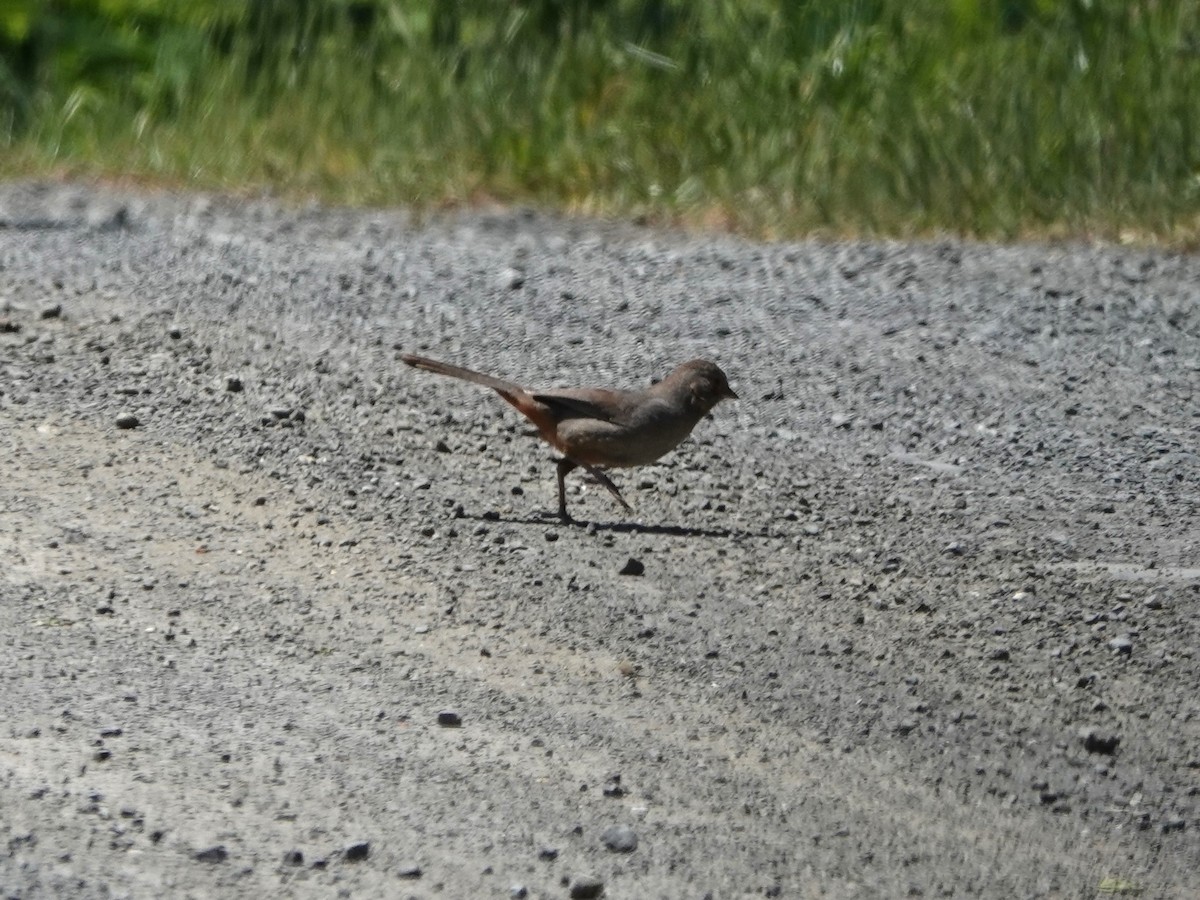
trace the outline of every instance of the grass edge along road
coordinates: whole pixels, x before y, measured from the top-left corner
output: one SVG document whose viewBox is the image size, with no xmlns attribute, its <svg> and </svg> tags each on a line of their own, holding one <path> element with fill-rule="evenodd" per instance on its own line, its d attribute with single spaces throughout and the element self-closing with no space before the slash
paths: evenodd
<svg viewBox="0 0 1200 900">
<path fill-rule="evenodd" d="M 510 4 L 313 0 L 299 16 L 294 5 L 77 0 L 49 11 L 33 0 L 11 0 L 0 20 L 0 177 L 133 177 L 139 181 L 232 191 L 269 190 L 285 197 L 355 205 L 408 205 L 419 210 L 491 200 L 784 237 L 815 233 L 911 236 L 947 232 L 983 238 L 1080 236 L 1194 245 L 1200 229 L 1200 0 L 1139 4 L 1116 2 L 897 3 L 875 0 L 831 6 L 770 0 L 687 4 L 664 0 L 610 0 L 590 4 L 529 0 Z"/>
</svg>

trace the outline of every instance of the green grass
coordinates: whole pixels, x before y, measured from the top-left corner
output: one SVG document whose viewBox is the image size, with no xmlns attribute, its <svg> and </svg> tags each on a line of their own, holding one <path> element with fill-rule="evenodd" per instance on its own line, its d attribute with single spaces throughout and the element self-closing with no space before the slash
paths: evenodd
<svg viewBox="0 0 1200 900">
<path fill-rule="evenodd" d="M 120 176 L 238 191 L 268 188 L 289 196 L 356 204 L 407 204 L 422 208 L 490 199 L 730 228 L 776 237 L 808 233 L 908 235 L 948 232 L 983 237 L 1078 235 L 1193 243 L 1200 234 L 1200 0 L 928 0 L 828 3 L 797 0 L 535 0 L 436 2 L 432 0 L 272 0 L 256 6 L 179 0 L 61 0 L 53 6 L 26 0 L 23 18 L 0 19 L 0 48 L 32 64 L 0 68 L 0 177 L 55 174 Z"/>
</svg>

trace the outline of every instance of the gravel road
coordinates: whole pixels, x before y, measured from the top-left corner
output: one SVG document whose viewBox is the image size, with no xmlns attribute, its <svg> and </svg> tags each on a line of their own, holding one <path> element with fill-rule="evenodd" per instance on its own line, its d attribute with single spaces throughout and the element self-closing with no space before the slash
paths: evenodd
<svg viewBox="0 0 1200 900">
<path fill-rule="evenodd" d="M 864 243 L 761 244 L 515 211 L 445 214 L 421 220 L 399 211 L 346 211 L 74 185 L 0 185 L 0 624 L 6 648 L 0 691 L 0 883 L 5 898 L 307 897 L 792 898 L 1200 896 L 1200 256 L 1105 246 Z M 632 517 L 579 472 L 569 478 L 571 511 L 588 525 L 558 524 L 552 453 L 489 391 L 404 367 L 400 352 L 418 352 L 532 384 L 641 386 L 696 355 L 718 361 L 742 399 L 722 406 L 658 466 L 613 474 L 636 513 Z"/>
</svg>

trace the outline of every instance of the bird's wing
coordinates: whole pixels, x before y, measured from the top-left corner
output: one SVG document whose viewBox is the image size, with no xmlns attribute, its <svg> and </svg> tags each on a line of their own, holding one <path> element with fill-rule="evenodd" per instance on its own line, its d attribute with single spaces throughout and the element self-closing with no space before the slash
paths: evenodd
<svg viewBox="0 0 1200 900">
<path fill-rule="evenodd" d="M 584 417 L 618 425 L 628 424 L 627 412 L 630 407 L 630 392 L 593 388 L 581 389 L 556 389 L 532 394 L 533 399 L 549 407 L 559 420 Z"/>
</svg>

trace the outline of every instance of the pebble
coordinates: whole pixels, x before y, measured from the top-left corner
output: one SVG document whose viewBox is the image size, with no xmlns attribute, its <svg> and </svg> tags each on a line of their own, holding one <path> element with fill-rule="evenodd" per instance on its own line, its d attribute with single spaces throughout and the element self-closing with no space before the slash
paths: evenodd
<svg viewBox="0 0 1200 900">
<path fill-rule="evenodd" d="M 462 723 L 462 719 L 458 713 L 452 710 L 443 710 L 438 713 L 437 720 L 438 724 L 443 727 L 461 727 Z"/>
<path fill-rule="evenodd" d="M 524 900 L 524 898 L 528 897 L 528 888 L 524 885 L 517 884 L 510 887 L 509 892 L 509 896 L 515 900 Z"/>
<path fill-rule="evenodd" d="M 370 844 L 366 841 L 358 841 L 349 844 L 344 848 L 343 853 L 344 858 L 349 861 L 360 861 L 365 859 L 369 856 L 370 850 Z"/>
<path fill-rule="evenodd" d="M 1083 728 L 1079 735 L 1086 752 L 1105 755 L 1112 755 L 1116 750 L 1120 742 L 1120 736 L 1116 734 L 1101 732 L 1093 728 Z"/>
<path fill-rule="evenodd" d="M 43 308 L 40 314 L 41 319 L 45 320 L 52 319 L 57 319 L 62 316 L 63 308 L 61 304 L 54 304 L 54 305 Z"/>
<path fill-rule="evenodd" d="M 243 392 L 244 388 L 244 383 L 241 378 L 234 376 L 230 376 L 226 378 L 225 385 L 226 391 L 233 393 Z"/>
<path fill-rule="evenodd" d="M 501 270 L 497 278 L 497 284 L 500 289 L 505 290 L 516 290 L 521 288 L 525 282 L 525 277 L 524 273 L 517 269 L 509 267 Z"/>
<path fill-rule="evenodd" d="M 1133 641 L 1127 636 L 1120 636 L 1109 641 L 1108 646 L 1111 650 L 1119 654 L 1126 655 L 1131 654 L 1133 647 Z"/>
<path fill-rule="evenodd" d="M 402 865 L 397 871 L 398 878 L 413 880 L 418 879 L 422 876 L 423 872 L 419 865 L 411 864 Z"/>
<path fill-rule="evenodd" d="M 542 860 L 549 861 L 556 860 L 559 854 L 559 849 L 555 847 L 545 846 L 539 849 L 538 858 Z"/>
<path fill-rule="evenodd" d="M 627 825 L 613 825 L 604 830 L 601 835 L 601 840 L 609 851 L 623 853 L 630 853 L 637 849 L 638 843 L 638 837 L 635 831 Z"/>
<path fill-rule="evenodd" d="M 640 576 L 644 574 L 645 568 L 644 564 L 637 558 L 629 557 L 619 573 L 621 575 L 636 576 Z"/>
<path fill-rule="evenodd" d="M 135 428 L 140 424 L 138 419 L 134 414 L 127 412 L 121 412 L 115 419 L 115 424 L 119 429 L 126 430 Z"/>
<path fill-rule="evenodd" d="M 626 789 L 621 786 L 619 777 L 615 777 L 604 785 L 602 789 L 603 797 L 619 798 L 625 796 L 627 792 Z"/>
<path fill-rule="evenodd" d="M 198 861 L 210 863 L 220 863 L 225 861 L 228 857 L 228 850 L 222 845 L 216 845 L 194 853 L 194 859 Z"/>
<path fill-rule="evenodd" d="M 283 861 L 284 865 L 297 866 L 303 865 L 304 861 L 303 853 L 299 850 L 294 849 L 284 853 Z"/>
<path fill-rule="evenodd" d="M 601 897 L 604 891 L 604 881 L 598 877 L 591 875 L 583 875 L 575 878 L 570 884 L 569 893 L 570 900 L 590 900 Z"/>
</svg>

